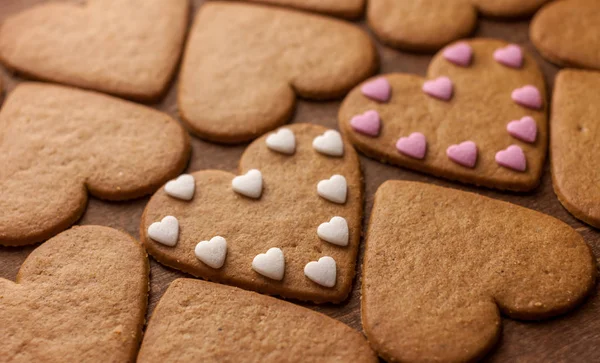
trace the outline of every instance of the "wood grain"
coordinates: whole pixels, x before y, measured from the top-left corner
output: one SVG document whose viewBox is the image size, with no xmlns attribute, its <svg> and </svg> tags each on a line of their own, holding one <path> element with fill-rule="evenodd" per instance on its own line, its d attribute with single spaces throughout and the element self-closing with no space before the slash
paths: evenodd
<svg viewBox="0 0 600 363">
<path fill-rule="evenodd" d="M 564 317 L 538 323 L 532 322 L 526 323 L 505 319 L 502 340 L 487 360 L 493 362 L 599 362 L 600 357 L 600 300 L 597 289 L 580 309 Z M 545 166 L 541 186 L 528 194 L 506 193 L 472 187 L 444 181 L 418 173 L 382 164 L 361 156 L 361 161 L 366 181 L 365 226 L 367 225 L 374 193 L 379 185 L 389 179 L 416 180 L 478 193 L 524 206 L 556 217 L 576 229 L 592 247 L 596 256 L 600 255 L 600 232 L 576 220 L 559 203 L 552 189 L 549 165 Z M 87 210 L 79 224 L 99 224 L 123 230 L 137 237 L 140 218 L 148 198 L 122 203 L 111 203 L 91 198 Z M 535 55 L 542 68 L 550 91 L 558 68 L 541 59 L 528 39 L 528 21 L 502 22 L 482 20 L 476 32 L 477 37 L 495 37 L 520 44 Z M 222 146 L 208 143 L 193 137 L 193 152 L 188 172 L 214 168 L 234 172 L 245 145 L 233 146 Z M 424 76 L 431 56 L 411 54 L 394 50 L 377 44 L 381 59 L 381 72 L 409 72 Z M 340 101 L 313 103 L 300 100 L 292 122 L 311 122 L 333 128 L 337 126 L 336 116 Z M 351 297 L 341 305 L 306 306 L 338 319 L 361 331 L 359 272 Z M 151 284 L 149 316 L 170 282 L 184 274 L 162 266 L 151 259 Z M 19 267 L 35 246 L 20 248 L 0 248 L 0 277 L 14 280 Z M 0 21 L 6 16 L 44 0 L 1 0 L 0 5 Z M 175 81 L 162 102 L 151 106 L 166 112 L 177 118 L 176 89 Z M 11 91 L 22 79 L 0 68 L 0 74 L 7 93 Z M 193 7 L 198 8 L 203 1 L 196 0 Z"/>
</svg>

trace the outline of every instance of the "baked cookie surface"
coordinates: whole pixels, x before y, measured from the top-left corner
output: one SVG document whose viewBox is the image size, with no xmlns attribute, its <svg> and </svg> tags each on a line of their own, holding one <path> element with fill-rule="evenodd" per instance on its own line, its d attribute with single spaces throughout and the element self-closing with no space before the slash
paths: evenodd
<svg viewBox="0 0 600 363">
<path fill-rule="evenodd" d="M 292 134 L 294 150 L 292 154 L 273 150 L 272 135 L 284 135 L 283 129 L 255 140 L 245 151 L 239 163 L 239 176 L 219 170 L 208 170 L 192 173 L 194 192 L 192 200 L 182 200 L 171 195 L 163 188 L 156 192 L 145 208 L 140 227 L 140 237 L 149 253 L 160 263 L 208 280 L 237 286 L 264 293 L 317 302 L 340 302 L 346 298 L 351 290 L 360 238 L 363 199 L 362 180 L 358 157 L 353 148 L 336 133 L 335 142 L 328 138 L 318 139 L 338 147 L 318 151 L 313 145 L 316 139 L 324 135 L 328 130 L 321 126 L 306 124 L 295 124 L 284 128 Z M 197 247 L 204 241 L 207 247 Z M 342 152 L 334 155 L 333 150 Z"/>
<path fill-rule="evenodd" d="M 387 181 L 377 190 L 367 235 L 363 266 L 361 307 L 363 328 L 373 348 L 386 360 L 420 362 L 442 361 L 447 362 L 472 361 L 482 358 L 499 339 L 501 328 L 500 313 L 515 319 L 538 320 L 565 313 L 580 303 L 594 287 L 597 270 L 595 258 L 581 236 L 566 224 L 550 216 L 511 204 L 478 195 L 416 182 Z"/>
<path fill-rule="evenodd" d="M 551 125 L 552 130 L 551 143 L 551 164 L 554 190 L 558 198 L 566 209 L 576 217 L 593 226 L 600 229 L 600 169 L 597 164 L 600 159 L 600 95 L 597 91 L 600 87 L 600 72 L 565 70 L 559 73 L 556 79 L 552 108 Z"/>
<path fill-rule="evenodd" d="M 0 278 L 0 314 L 3 341 L 0 345 L 0 361 L 7 362 L 131 362 L 135 359 L 142 333 L 147 303 L 149 266 L 146 255 L 140 244 L 128 235 L 111 228 L 98 226 L 72 227 L 33 250 L 20 269 L 15 282 Z"/>
<path fill-rule="evenodd" d="M 138 100 L 156 100 L 165 92 L 179 59 L 186 31 L 189 8 L 188 0 L 88 0 L 83 5 L 55 1 L 41 4 L 16 14 L 5 20 L 0 28 L 0 59 L 7 67 L 30 77 L 96 90 Z"/>
<path fill-rule="evenodd" d="M 360 17 L 363 12 L 365 4 L 365 0 L 342 0 L 344 1 L 336 0 L 247 0 L 255 2 L 276 5 L 289 6 L 298 9 L 312 11 L 345 18 L 354 19 Z"/>
<path fill-rule="evenodd" d="M 520 191 L 531 190 L 539 184 L 547 149 L 548 132 L 544 78 L 532 56 L 522 51 L 520 47 L 499 40 L 478 39 L 453 43 L 438 53 L 429 65 L 427 80 L 415 75 L 395 73 L 376 77 L 355 88 L 344 100 L 338 114 L 340 131 L 363 153 L 378 160 L 454 180 L 493 188 Z M 377 99 L 377 92 L 387 91 L 385 99 Z"/>
<path fill-rule="evenodd" d="M 110 200 L 126 200 L 150 194 L 166 181 L 177 175 L 186 165 L 190 150 L 188 135 L 178 123 L 166 114 L 143 106 L 93 92 L 37 83 L 23 83 L 8 95 L 0 112 L 0 211 L 0 245 L 16 246 L 40 242 L 64 230 L 76 221 L 84 212 L 89 193 L 97 197 Z"/>
<path fill-rule="evenodd" d="M 302 307 L 270 297 L 232 287 L 191 279 L 178 279 L 173 281 L 161 299 L 150 320 L 138 358 L 139 363 L 175 361 L 182 362 L 317 362 L 378 362 L 377 358 L 362 335 L 357 331 L 336 320 Z"/>
<path fill-rule="evenodd" d="M 450 0 L 446 1 L 432 0 L 370 0 L 367 5 L 367 19 L 369 26 L 382 42 L 393 47 L 415 51 L 434 51 L 453 41 L 463 38 L 472 33 L 477 25 L 478 11 L 486 16 L 499 17 L 521 17 L 530 15 L 549 0 Z"/>
<path fill-rule="evenodd" d="M 568 66 L 600 70 L 600 19 L 600 2 L 593 0 L 561 0 L 552 2 L 545 6 L 536 14 L 531 23 L 530 30 L 530 39 L 537 49 L 547 60 L 560 66 Z"/>
<path fill-rule="evenodd" d="M 179 78 L 178 102 L 180 115 L 191 131 L 201 137 L 212 141 L 233 143 L 251 140 L 285 123 L 291 118 L 296 102 L 296 96 L 312 99 L 328 99 L 340 97 L 358 83 L 372 74 L 378 65 L 377 56 L 373 43 L 364 31 L 350 23 L 317 15 L 274 7 L 242 3 L 221 1 L 205 3 L 199 10 L 191 30 Z"/>
</svg>

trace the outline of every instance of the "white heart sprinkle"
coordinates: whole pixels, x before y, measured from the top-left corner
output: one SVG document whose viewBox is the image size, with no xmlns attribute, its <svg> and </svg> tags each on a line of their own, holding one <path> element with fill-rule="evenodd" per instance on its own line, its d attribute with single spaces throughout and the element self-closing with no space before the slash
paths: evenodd
<svg viewBox="0 0 600 363">
<path fill-rule="evenodd" d="M 149 237 L 153 240 L 162 244 L 169 246 L 174 246 L 177 244 L 179 231 L 179 224 L 177 218 L 170 216 L 166 216 L 159 222 L 155 222 L 150 225 L 147 232 Z"/>
<path fill-rule="evenodd" d="M 338 131 L 334 130 L 328 130 L 322 135 L 316 137 L 313 141 L 313 148 L 319 152 L 326 155 L 335 156 L 342 156 L 344 153 L 344 146 L 341 135 Z"/>
<path fill-rule="evenodd" d="M 195 254 L 198 259 L 207 265 L 215 269 L 218 269 L 222 267 L 225 261 L 227 250 L 227 244 L 226 239 L 220 236 L 216 236 L 207 241 L 202 241 L 197 244 L 195 248 Z"/>
<path fill-rule="evenodd" d="M 328 222 L 323 223 L 318 227 L 317 232 L 318 236 L 322 239 L 333 244 L 341 246 L 347 246 L 349 238 L 349 231 L 347 221 L 343 217 L 335 216 Z"/>
<path fill-rule="evenodd" d="M 235 177 L 232 182 L 232 187 L 234 191 L 245 196 L 256 199 L 260 197 L 262 193 L 262 175 L 260 171 L 255 169 L 250 169 L 246 174 Z"/>
<path fill-rule="evenodd" d="M 281 128 L 275 132 L 270 134 L 266 139 L 267 147 L 275 151 L 285 154 L 292 154 L 295 152 L 296 142 L 294 133 L 290 129 L 286 128 Z"/>
<path fill-rule="evenodd" d="M 255 256 L 252 263 L 252 268 L 257 272 L 262 275 L 275 280 L 282 280 L 284 275 L 284 271 L 285 265 L 284 256 L 282 250 L 278 248 L 271 248 L 265 253 Z"/>
<path fill-rule="evenodd" d="M 346 200 L 347 190 L 347 185 L 345 177 L 340 175 L 334 175 L 329 179 L 320 181 L 317 186 L 317 191 L 320 196 L 332 202 L 340 204 L 344 204 Z"/>
<path fill-rule="evenodd" d="M 193 176 L 189 174 L 182 174 L 177 178 L 167 182 L 164 188 L 165 192 L 169 195 L 176 198 L 184 200 L 191 200 L 193 197 L 195 189 L 195 180 Z"/>
<path fill-rule="evenodd" d="M 327 287 L 331 287 L 335 286 L 336 282 L 336 263 L 333 257 L 325 256 L 316 261 L 309 262 L 305 267 L 304 272 L 309 279 L 318 284 Z"/>
</svg>

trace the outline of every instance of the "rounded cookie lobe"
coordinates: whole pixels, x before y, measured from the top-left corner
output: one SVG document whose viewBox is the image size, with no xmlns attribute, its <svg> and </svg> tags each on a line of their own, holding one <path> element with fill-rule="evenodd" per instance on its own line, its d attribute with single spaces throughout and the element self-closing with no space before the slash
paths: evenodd
<svg viewBox="0 0 600 363">
<path fill-rule="evenodd" d="M 88 192 L 97 197 L 110 200 L 122 200 L 135 198 L 151 193 L 168 180 L 178 175 L 187 163 L 190 148 L 188 135 L 178 123 L 167 115 L 149 108 L 98 93 L 36 83 L 26 83 L 18 86 L 7 98 L 0 113 L 0 209 L 11 213 L 0 213 L 0 244 L 14 246 L 40 242 L 62 231 L 75 222 L 85 210 Z"/>
<path fill-rule="evenodd" d="M 387 0 L 370 0 L 367 5 L 367 19 L 369 26 L 381 41 L 391 46 L 403 49 L 418 51 L 434 51 L 455 40 L 466 37 L 474 30 L 477 20 L 476 8 L 471 5 L 469 0 L 442 1 L 434 0 L 407 1 Z"/>
<path fill-rule="evenodd" d="M 365 0 L 346 0 L 342 1 L 336 0 L 248 0 L 260 3 L 287 6 L 303 10 L 307 10 L 334 16 L 351 19 L 356 19 L 362 15 L 364 8 Z"/>
<path fill-rule="evenodd" d="M 179 78 L 178 103 L 182 118 L 192 132 L 205 139 L 226 143 L 233 143 L 251 140 L 287 122 L 293 113 L 296 96 L 318 100 L 340 97 L 375 71 L 378 62 L 376 50 L 369 36 L 357 26 L 338 20 L 291 10 L 252 4 L 221 2 L 209 2 L 200 8 L 191 30 Z"/>
<path fill-rule="evenodd" d="M 448 78 L 453 86 L 451 98 L 447 101 L 429 96 L 422 91 L 425 80 L 417 75 L 396 73 L 384 75 L 392 89 L 390 100 L 384 104 L 371 100 L 361 94 L 361 85 L 353 89 L 344 100 L 338 112 L 338 122 L 341 132 L 362 152 L 375 159 L 461 182 L 505 190 L 526 191 L 535 188 L 539 183 L 546 155 L 548 134 L 547 115 L 547 105 L 543 75 L 531 55 L 524 51 L 522 67 L 518 69 L 511 68 L 497 62 L 494 58 L 495 51 L 509 45 L 504 41 L 489 39 L 476 39 L 455 43 L 469 45 L 474 53 L 469 67 L 460 66 L 448 61 L 444 56 L 444 49 L 435 55 L 428 69 L 427 80 Z M 495 160 L 495 153 L 506 148 L 515 143 L 525 152 L 527 160 L 527 171 L 519 172 L 501 167 Z M 447 148 L 469 139 L 477 145 L 477 161 L 473 168 L 467 168 L 447 158 Z M 537 123 L 537 138 L 532 144 L 514 138 L 507 131 L 507 123 L 529 116 Z M 541 101 L 541 109 L 530 109 L 519 105 L 511 99 L 511 92 L 526 85 L 530 85 L 536 88 Z M 397 141 L 414 133 L 421 133 L 427 140 L 425 153 L 420 148 L 419 159 L 396 149 Z M 357 130 L 354 120 L 367 111 L 378 115 L 378 131 L 376 135 L 366 135 Z"/>
<path fill-rule="evenodd" d="M 51 2 L 38 5 L 7 18 L 0 29 L 0 60 L 9 68 L 30 77 L 109 93 L 138 100 L 151 101 L 157 99 L 166 91 L 179 59 L 185 36 L 189 9 L 189 0 L 90 0 L 80 4 L 72 4 L 61 2 Z"/>
<path fill-rule="evenodd" d="M 596 35 L 600 34 L 600 2 L 593 0 L 571 0 L 567 1 L 554 1 L 545 6 L 536 14 L 531 23 L 530 30 L 530 39 L 540 53 L 548 60 L 560 66 L 588 68 L 600 70 L 600 38 Z"/>
<path fill-rule="evenodd" d="M 130 236 L 111 228 L 98 226 L 83 226 L 70 229 L 49 240 L 31 253 L 20 268 L 16 282 L 0 279 L 0 316 L 4 338 L 0 351 L 3 360 L 14 362 L 33 362 L 98 361 L 127 362 L 135 359 L 142 333 L 147 303 L 149 267 L 147 257 L 141 245 Z"/>
<path fill-rule="evenodd" d="M 550 156 L 554 191 L 564 207 L 577 218 L 600 229 L 600 169 L 597 164 L 600 159 L 600 145 L 598 141 L 600 126 L 598 119 L 600 112 L 600 96 L 597 91 L 600 87 L 600 73 L 588 71 L 562 70 L 556 78 L 552 108 L 551 125 L 553 131 L 551 135 L 551 151 Z"/>
<path fill-rule="evenodd" d="M 386 360 L 423 362 L 436 361 L 474 361 L 483 357 L 498 340 L 501 329 L 500 313 L 516 319 L 537 320 L 563 314 L 581 303 L 594 286 L 596 275 L 595 257 L 581 236 L 566 224 L 552 217 L 521 207 L 474 194 L 415 182 L 387 181 L 376 192 L 366 243 L 363 266 L 361 311 L 364 330 L 373 348 Z"/>
<path fill-rule="evenodd" d="M 223 171 L 209 170 L 192 173 L 196 182 L 196 191 L 192 201 L 181 201 L 167 195 L 162 188 L 157 191 L 146 206 L 140 226 L 140 236 L 147 251 L 163 264 L 205 279 L 289 298 L 319 302 L 340 302 L 346 298 L 352 286 L 360 237 L 363 193 L 358 156 L 349 143 L 343 142 L 344 155 L 333 157 L 323 154 L 313 147 L 313 140 L 327 131 L 324 127 L 307 124 L 292 124 L 287 127 L 295 134 L 296 150 L 293 156 L 272 151 L 266 143 L 267 134 L 251 143 L 242 156 L 238 175 L 242 175 L 252 169 L 260 170 L 263 178 L 262 194 L 258 200 L 234 192 L 231 182 L 235 175 Z M 217 270 L 207 267 L 194 256 L 194 248 L 198 242 L 217 235 L 227 239 L 227 257 L 223 266 Z M 304 275 L 305 264 L 328 255 L 336 260 L 337 274 L 335 286 L 330 288 L 315 284 Z M 175 247 L 165 246 L 150 239 L 146 231 L 151 223 L 158 221 L 168 215 L 176 216 L 180 225 L 179 239 Z M 349 235 L 347 247 L 325 242 L 315 232 L 320 225 L 335 216 L 343 217 L 347 221 Z M 271 275 L 277 278 L 282 277 L 281 281 L 264 276 L 252 269 L 254 257 L 272 248 L 279 248 L 285 256 L 283 270 Z M 318 181 L 330 179 L 334 174 L 345 178 L 345 203 L 332 202 L 317 194 Z"/>
<path fill-rule="evenodd" d="M 281 300 L 232 287 L 191 279 L 178 279 L 173 281 L 159 302 L 150 320 L 138 357 L 138 363 L 147 363 L 175 361 L 182 362 L 263 362 L 268 363 L 291 362 L 347 362 L 374 363 L 379 360 L 360 333 L 338 321 L 316 312 Z"/>
</svg>

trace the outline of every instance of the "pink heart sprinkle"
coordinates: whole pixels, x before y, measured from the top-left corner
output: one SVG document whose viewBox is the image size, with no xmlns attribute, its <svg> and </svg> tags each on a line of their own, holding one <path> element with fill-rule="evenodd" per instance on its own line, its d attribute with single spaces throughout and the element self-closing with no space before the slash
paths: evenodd
<svg viewBox="0 0 600 363">
<path fill-rule="evenodd" d="M 500 48 L 495 51 L 493 55 L 494 59 L 499 63 L 512 68 L 521 68 L 523 63 L 523 53 L 521 48 L 518 45 L 512 44 L 502 48 Z"/>
<path fill-rule="evenodd" d="M 396 144 L 397 150 L 401 153 L 416 159 L 423 159 L 425 155 L 427 147 L 426 139 L 423 134 L 418 132 L 414 132 L 407 137 L 403 137 L 398 140 Z"/>
<path fill-rule="evenodd" d="M 478 150 L 476 144 L 472 141 L 466 141 L 456 145 L 452 145 L 448 147 L 446 153 L 449 158 L 450 159 L 460 165 L 471 168 L 474 168 L 477 160 Z"/>
<path fill-rule="evenodd" d="M 542 105 L 542 98 L 540 93 L 538 89 L 531 85 L 527 85 L 523 87 L 515 89 L 512 93 L 511 97 L 516 103 L 522 106 L 534 109 L 541 109 Z"/>
<path fill-rule="evenodd" d="M 353 129 L 357 132 L 367 135 L 372 136 L 376 136 L 379 134 L 380 126 L 380 117 L 377 111 L 373 110 L 369 110 L 361 115 L 354 116 L 351 120 L 351 125 Z"/>
<path fill-rule="evenodd" d="M 366 83 L 361 87 L 361 91 L 363 95 L 374 100 L 382 102 L 386 102 L 389 100 L 391 92 L 391 88 L 390 84 L 386 78 L 381 77 Z"/>
<path fill-rule="evenodd" d="M 473 52 L 471 46 L 465 42 L 461 42 L 454 45 L 448 47 L 443 51 L 443 55 L 445 59 L 457 65 L 465 67 L 469 66 L 471 62 Z"/>
<path fill-rule="evenodd" d="M 535 120 L 532 117 L 526 116 L 519 120 L 515 120 L 510 122 L 507 126 L 507 130 L 510 135 L 520 140 L 530 143 L 535 143 L 537 136 L 537 125 Z"/>
<path fill-rule="evenodd" d="M 436 79 L 424 82 L 422 89 L 425 93 L 435 98 L 447 101 L 452 97 L 453 89 L 453 85 L 451 80 L 447 77 L 440 77 Z"/>
<path fill-rule="evenodd" d="M 527 165 L 525 155 L 523 151 L 519 146 L 515 145 L 510 145 L 507 149 L 497 152 L 495 158 L 496 162 L 500 165 L 504 167 L 512 169 L 518 171 L 526 171 Z"/>
</svg>

